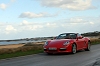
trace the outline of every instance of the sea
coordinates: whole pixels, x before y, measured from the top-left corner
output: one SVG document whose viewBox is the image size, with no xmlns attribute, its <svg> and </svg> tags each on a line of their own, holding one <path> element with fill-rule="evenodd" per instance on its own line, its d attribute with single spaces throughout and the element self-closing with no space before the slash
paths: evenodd
<svg viewBox="0 0 100 66">
<path fill-rule="evenodd" d="M 0 45 L 4 45 L 15 44 L 22 44 L 32 42 L 41 42 L 46 40 L 41 40 L 33 41 L 29 40 L 31 41 L 21 40 L 23 41 L 0 41 Z"/>
</svg>

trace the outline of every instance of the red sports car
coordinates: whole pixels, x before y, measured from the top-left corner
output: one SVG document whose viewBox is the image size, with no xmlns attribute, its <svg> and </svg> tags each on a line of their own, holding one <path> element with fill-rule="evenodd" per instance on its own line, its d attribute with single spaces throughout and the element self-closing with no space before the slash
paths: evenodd
<svg viewBox="0 0 100 66">
<path fill-rule="evenodd" d="M 91 43 L 89 38 L 87 37 L 82 37 L 81 34 L 77 33 L 62 33 L 64 34 L 60 34 L 60 35 L 55 38 L 57 39 L 51 40 L 46 41 L 43 47 L 44 47 L 44 52 L 49 53 L 47 54 L 60 53 L 69 53 L 70 52 L 74 54 L 79 50 L 86 49 L 84 50 L 90 51 L 90 45 Z"/>
</svg>

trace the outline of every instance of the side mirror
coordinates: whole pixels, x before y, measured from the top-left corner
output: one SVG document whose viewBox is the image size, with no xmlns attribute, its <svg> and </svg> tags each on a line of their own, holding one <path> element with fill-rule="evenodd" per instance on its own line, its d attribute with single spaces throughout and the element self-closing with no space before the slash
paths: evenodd
<svg viewBox="0 0 100 66">
<path fill-rule="evenodd" d="M 56 37 L 52 38 L 55 39 L 56 39 Z"/>
<path fill-rule="evenodd" d="M 78 39 L 82 39 L 83 37 L 84 36 L 79 36 Z"/>
</svg>

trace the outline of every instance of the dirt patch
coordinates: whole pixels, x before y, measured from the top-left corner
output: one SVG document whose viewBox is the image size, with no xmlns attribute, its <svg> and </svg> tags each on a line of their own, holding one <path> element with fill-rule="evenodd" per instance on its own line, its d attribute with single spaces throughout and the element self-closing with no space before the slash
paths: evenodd
<svg viewBox="0 0 100 66">
<path fill-rule="evenodd" d="M 7 48 L 16 48 L 24 46 L 26 44 L 12 44 L 10 45 L 0 45 L 0 49 Z"/>
<path fill-rule="evenodd" d="M 30 43 L 20 44 L 14 44 L 4 45 L 0 45 L 0 49 L 6 48 L 10 49 L 8 48 L 16 48 L 21 47 L 25 45 L 29 45 L 40 44 L 44 44 L 44 42 L 28 42 Z"/>
</svg>

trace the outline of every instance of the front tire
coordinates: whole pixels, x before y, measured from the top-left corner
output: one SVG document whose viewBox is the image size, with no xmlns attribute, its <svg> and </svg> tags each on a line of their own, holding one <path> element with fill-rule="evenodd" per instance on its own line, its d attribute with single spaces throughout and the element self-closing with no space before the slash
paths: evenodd
<svg viewBox="0 0 100 66">
<path fill-rule="evenodd" d="M 84 50 L 89 51 L 90 51 L 90 48 L 91 42 L 88 42 L 87 48 Z"/>
<path fill-rule="evenodd" d="M 73 44 L 72 47 L 72 54 L 74 54 L 78 51 L 77 50 L 76 44 Z"/>
</svg>

